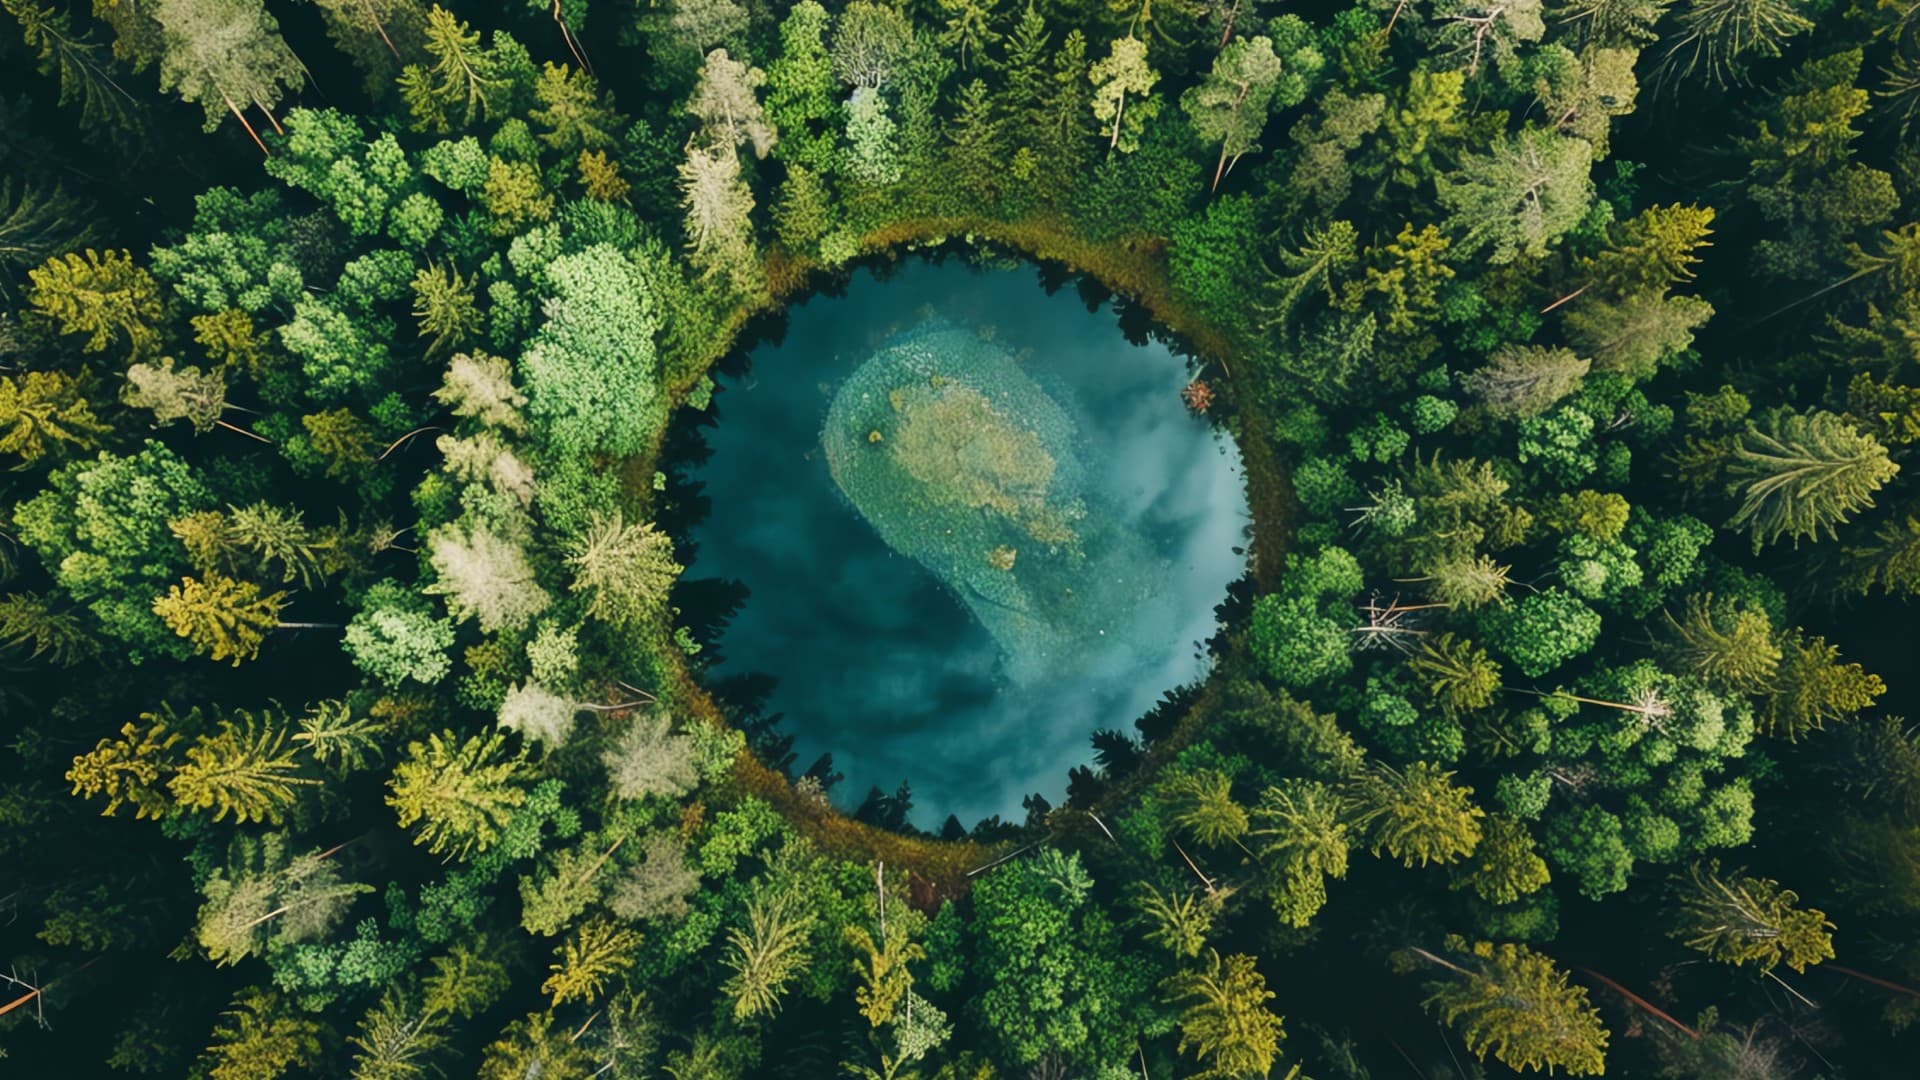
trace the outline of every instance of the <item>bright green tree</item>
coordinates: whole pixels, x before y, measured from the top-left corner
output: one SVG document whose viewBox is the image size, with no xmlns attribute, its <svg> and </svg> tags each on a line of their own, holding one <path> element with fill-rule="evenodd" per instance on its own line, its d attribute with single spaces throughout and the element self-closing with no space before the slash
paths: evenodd
<svg viewBox="0 0 1920 1080">
<path fill-rule="evenodd" d="M 295 750 L 287 746 L 288 732 L 283 719 L 269 712 L 256 716 L 241 710 L 235 719 L 222 719 L 217 731 L 200 737 L 184 751 L 184 760 L 166 783 L 177 804 L 190 809 L 213 810 L 216 823 L 232 814 L 238 823 L 261 822 L 279 826 L 295 801 L 297 787 L 319 785 L 316 779 L 299 776 Z"/>
<path fill-rule="evenodd" d="M 1784 537 L 1795 540 L 1835 535 L 1835 528 L 1859 510 L 1873 506 L 1872 495 L 1900 470 L 1880 443 L 1847 424 L 1841 416 L 1822 411 L 1803 413 L 1777 408 L 1732 440 L 1724 471 L 1728 491 L 1740 498 L 1740 505 L 1727 526 L 1751 533 L 1755 551 Z"/>
<path fill-rule="evenodd" d="M 733 972 L 721 988 L 733 1002 L 732 1014 L 741 1021 L 775 1013 L 789 983 L 803 973 L 812 960 L 808 947 L 809 932 L 816 916 L 805 910 L 793 893 L 778 889 L 770 895 L 754 895 L 746 906 L 747 927 L 728 930 L 729 949 L 722 962 Z"/>
</svg>

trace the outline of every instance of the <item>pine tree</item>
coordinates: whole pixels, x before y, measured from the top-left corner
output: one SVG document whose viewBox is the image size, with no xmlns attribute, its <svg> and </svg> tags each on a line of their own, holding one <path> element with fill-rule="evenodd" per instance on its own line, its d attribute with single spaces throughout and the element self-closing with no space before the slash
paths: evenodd
<svg viewBox="0 0 1920 1080">
<path fill-rule="evenodd" d="M 69 667 L 96 654 L 100 647 L 73 612 L 56 609 L 48 599 L 35 594 L 11 594 L 0 596 L 0 648 L 17 648 L 31 644 L 30 660 L 44 658 L 50 663 Z"/>
<path fill-rule="evenodd" d="M 60 105 L 80 104 L 80 125 L 121 139 L 139 134 L 145 116 L 141 104 L 116 83 L 110 63 L 87 33 L 75 34 L 67 14 L 53 7 L 43 7 L 31 0 L 0 0 L 0 9 L 18 21 L 25 46 L 34 51 L 39 73 L 58 79 Z M 0 215 L 0 236 L 6 236 L 5 217 Z M 0 265 L 8 261 L 8 254 L 0 254 Z M 35 256 L 33 262 L 51 253 L 45 252 Z"/>
<path fill-rule="evenodd" d="M 1882 445 L 1848 425 L 1840 416 L 1820 410 L 1804 414 L 1776 408 L 1732 440 L 1725 468 L 1728 492 L 1740 496 L 1741 504 L 1727 526 L 1751 532 L 1755 551 L 1786 536 L 1795 540 L 1836 535 L 1835 527 L 1857 511 L 1873 505 L 1872 494 L 1900 470 Z"/>
<path fill-rule="evenodd" d="M 1134 888 L 1133 901 L 1146 928 L 1145 939 L 1165 948 L 1177 958 L 1196 958 L 1204 946 L 1219 906 L 1214 898 L 1191 892 L 1185 892 L 1170 896 L 1149 882 L 1138 882 Z"/>
<path fill-rule="evenodd" d="M 1525 823 L 1510 817 L 1496 815 L 1488 818 L 1483 826 L 1482 837 L 1471 858 L 1466 873 L 1455 881 L 1455 888 L 1470 887 L 1483 900 L 1491 904 L 1511 904 L 1547 885 L 1550 879 L 1547 865 L 1537 852 L 1535 842 Z"/>
<path fill-rule="evenodd" d="M 121 340 L 134 357 L 142 356 L 158 348 L 161 340 L 156 325 L 164 314 L 158 285 L 145 269 L 135 264 L 126 250 L 100 252 L 89 248 L 83 253 L 69 253 L 49 259 L 43 266 L 29 271 L 28 301 L 34 310 L 56 321 L 62 334 L 87 334 L 82 347 L 85 352 L 100 352 Z"/>
<path fill-rule="evenodd" d="M 999 97 L 1007 119 L 1008 130 L 1023 144 L 1039 152 L 1044 144 L 1045 130 L 1049 122 L 1048 103 L 1052 91 L 1048 60 L 1050 39 L 1046 19 L 1029 1 L 1008 39 L 1003 65 L 1005 85 Z"/>
<path fill-rule="evenodd" d="M 137 721 L 122 725 L 118 739 L 101 739 L 93 750 L 75 757 L 64 779 L 73 785 L 73 795 L 89 798 L 104 794 L 108 801 L 101 815 L 112 816 L 121 805 L 132 804 L 137 818 L 163 818 L 174 806 L 163 791 L 163 780 L 179 766 L 182 744 L 187 737 L 172 710 L 164 706 L 159 712 L 142 713 Z M 188 720 L 197 719 L 197 709 Z"/>
<path fill-rule="evenodd" d="M 1668 36 L 1655 78 L 1664 84 L 1700 74 L 1713 87 L 1724 87 L 1742 80 L 1747 57 L 1779 57 L 1782 41 L 1814 27 L 1788 0 L 1691 0 L 1679 15 L 1675 32 Z"/>
<path fill-rule="evenodd" d="M 1682 913 L 1678 924 L 1670 930 L 1671 935 L 1718 962 L 1741 966 L 1752 964 L 1766 972 L 1783 961 L 1797 973 L 1834 956 L 1830 932 L 1833 926 L 1819 910 L 1798 908 L 1798 895 L 1769 879 L 1752 877 L 1739 870 L 1724 876 L 1717 860 L 1693 863 L 1685 877 L 1676 879 Z"/>
<path fill-rule="evenodd" d="M 417 56 L 423 47 L 427 13 L 416 0 L 315 0 L 326 21 L 330 38 L 362 70 L 369 96 L 385 92 L 393 83 L 402 66 L 403 58 Z"/>
<path fill-rule="evenodd" d="M 1463 153 L 1459 172 L 1435 177 L 1438 202 L 1450 212 L 1448 229 L 1461 239 L 1454 253 L 1462 257 L 1489 247 L 1487 262 L 1498 265 L 1523 257 L 1543 257 L 1550 243 L 1582 221 L 1591 202 L 1594 189 L 1589 175 L 1592 158 L 1591 148 L 1585 141 L 1530 127 L 1495 144 L 1487 154 Z"/>
<path fill-rule="evenodd" d="M 1322 782 L 1295 778 L 1267 787 L 1252 815 L 1255 825 L 1250 834 L 1257 839 L 1261 857 L 1295 870 L 1341 880 L 1347 872 L 1349 844 L 1345 802 L 1334 788 Z"/>
<path fill-rule="evenodd" d="M 591 74 L 548 62 L 544 65 L 533 90 L 540 107 L 529 110 L 528 119 L 543 129 L 538 136 L 544 143 L 565 155 L 615 146 L 620 116 L 607 102 Z"/>
<path fill-rule="evenodd" d="M 632 966 L 640 935 L 603 918 L 583 924 L 562 945 L 559 962 L 550 966 L 551 976 L 541 985 L 541 992 L 551 995 L 555 1008 L 573 1000 L 590 1004 L 599 998 L 609 977 Z"/>
<path fill-rule="evenodd" d="M 1890 594 L 1920 594 L 1920 516 L 1909 514 L 1903 518 L 1884 522 L 1876 529 L 1870 543 L 1845 549 L 1846 564 L 1841 579 L 1847 586 L 1863 594 L 1877 587 Z"/>
<path fill-rule="evenodd" d="M 331 479 L 347 481 L 355 479 L 377 460 L 375 452 L 380 446 L 369 423 L 346 407 L 341 407 L 303 416 L 301 423 L 312 451 L 324 466 L 324 474 Z"/>
<path fill-rule="evenodd" d="M 1450 783 L 1452 774 L 1429 762 L 1416 762 L 1401 770 L 1377 763 L 1370 775 L 1354 785 L 1354 800 L 1358 808 L 1355 823 L 1371 832 L 1375 854 L 1383 850 L 1408 866 L 1453 862 L 1472 854 L 1480 840 L 1483 811 L 1471 801 L 1471 789 Z"/>
<path fill-rule="evenodd" d="M 909 996 L 914 981 L 908 965 L 927 956 L 926 951 L 919 943 L 911 941 L 902 922 L 897 920 L 884 931 L 882 941 L 877 943 L 865 926 L 843 926 L 844 941 L 861 955 L 853 964 L 861 984 L 855 989 L 855 1000 L 871 1027 L 878 1028 L 894 1021 L 897 1007 Z"/>
<path fill-rule="evenodd" d="M 1171 821 L 1188 832 L 1198 842 L 1212 846 L 1239 844 L 1250 825 L 1248 813 L 1231 795 L 1231 777 L 1212 769 L 1200 769 L 1189 772 L 1179 772 L 1163 785 L 1164 797 L 1171 809 Z"/>
<path fill-rule="evenodd" d="M 411 994 L 390 986 L 383 991 L 378 1002 L 364 1014 L 354 1035 L 348 1037 L 347 1042 L 354 1047 L 353 1080 L 420 1080 L 432 1074 L 432 1059 L 448 1042 L 446 1017 L 420 1010 Z"/>
<path fill-rule="evenodd" d="M 1223 959 L 1211 949 L 1205 970 L 1181 972 L 1162 984 L 1170 1002 L 1185 1005 L 1178 1018 L 1181 1035 L 1178 1049 L 1182 1054 L 1191 1049 L 1198 1060 L 1209 1067 L 1201 1076 L 1222 1077 L 1268 1076 L 1284 1035 L 1282 1020 L 1268 1010 L 1265 1003 L 1273 998 L 1251 955 L 1233 954 Z"/>
<path fill-rule="evenodd" d="M 1407 664 L 1415 676 L 1447 715 L 1456 717 L 1488 707 L 1500 687 L 1501 669 L 1485 650 L 1467 639 L 1456 637 L 1451 631 L 1420 639 Z"/>
<path fill-rule="evenodd" d="M 1463 389 L 1481 400 L 1490 415 L 1503 419 L 1521 419 L 1540 414 L 1580 388 L 1592 364 L 1563 348 L 1508 345 L 1494 352 L 1487 365 L 1467 375 L 1462 382 Z"/>
<path fill-rule="evenodd" d="M 1007 170 L 1008 153 L 994 103 L 983 80 L 975 79 L 962 90 L 956 115 L 949 128 L 950 142 L 948 153 L 951 179 L 956 189 L 965 195 L 970 205 L 989 206 L 999 197 Z"/>
<path fill-rule="evenodd" d="M 1774 629 L 1766 612 L 1754 606 L 1716 600 L 1712 594 L 1694 594 L 1685 599 L 1679 616 L 1665 615 L 1672 632 L 1668 646 L 1669 654 L 1679 668 L 1703 680 L 1710 686 L 1745 694 L 1761 693 L 1771 686 L 1783 654 L 1774 637 Z"/>
<path fill-rule="evenodd" d="M 1042 120 L 1038 130 L 1040 137 L 1038 153 L 1045 190 L 1053 191 L 1064 190 L 1077 183 L 1084 173 L 1090 153 L 1091 136 L 1087 118 L 1091 103 L 1085 36 L 1077 29 L 1069 31 L 1052 58 Z"/>
<path fill-rule="evenodd" d="M 480 47 L 480 34 L 436 3 L 428 14 L 424 34 L 426 51 L 435 59 L 431 67 L 409 63 L 398 80 L 401 93 L 408 106 L 415 131 L 447 132 L 456 113 L 462 129 L 488 116 L 490 94 L 499 93 L 507 81 L 497 73 L 494 59 Z"/>
<path fill-rule="evenodd" d="M 747 292 L 757 282 L 758 262 L 755 250 L 751 215 L 755 205 L 753 193 L 744 180 L 737 155 L 731 148 L 706 149 L 690 145 L 679 171 L 690 258 L 706 278 L 725 278 L 736 291 Z"/>
<path fill-rule="evenodd" d="M 1576 264 L 1587 288 L 1618 297 L 1661 292 L 1671 286 L 1693 279 L 1692 267 L 1701 261 L 1695 252 L 1708 244 L 1716 211 L 1711 207 L 1672 205 L 1651 206 L 1619 226 L 1607 248 L 1591 256 L 1582 257 Z"/>
<path fill-rule="evenodd" d="M 1880 677 L 1865 671 L 1859 663 L 1841 663 L 1838 648 L 1827 643 L 1824 638 L 1795 631 L 1780 639 L 1781 660 L 1772 684 L 1772 693 L 1763 700 L 1754 723 L 1760 732 L 1794 742 L 1829 723 L 1841 723 L 1870 706 L 1887 689 Z"/>
<path fill-rule="evenodd" d="M 184 759 L 166 785 L 180 807 L 215 811 L 213 821 L 223 821 L 230 812 L 239 823 L 263 822 L 279 826 L 295 800 L 295 787 L 318 785 L 319 780 L 295 775 L 300 767 L 287 743 L 289 734 L 281 719 L 268 712 L 257 718 L 243 710 L 236 713 L 238 721 L 223 718 L 216 733 L 201 736 L 185 750 Z"/>
<path fill-rule="evenodd" d="M 222 520 L 221 529 L 224 548 L 236 555 L 250 555 L 249 567 L 264 574 L 278 570 L 282 582 L 299 581 L 304 588 L 312 588 L 316 580 L 322 579 L 334 561 L 337 538 L 319 533 L 305 525 L 302 511 L 261 501 L 242 507 L 232 507 Z"/>
<path fill-rule="evenodd" d="M 514 783 L 521 772 L 522 758 L 504 756 L 505 737 L 499 733 L 471 736 L 461 744 L 451 732 L 430 734 L 426 742 L 410 742 L 407 759 L 395 766 L 386 802 L 397 810 L 399 823 L 404 828 L 421 823 L 414 840 L 436 854 L 448 853 L 461 858 L 494 845 L 516 808 L 526 801 L 526 792 Z"/>
<path fill-rule="evenodd" d="M 205 900 L 198 910 L 195 938 L 216 965 L 236 964 L 250 956 L 264 954 L 272 943 L 319 940 L 338 924 L 357 897 L 375 890 L 368 884 L 341 881 L 338 864 L 327 853 L 317 852 L 295 855 L 289 851 L 285 834 L 272 832 L 258 837 L 242 832 L 232 839 L 225 865 L 213 871 L 202 888 Z"/>
<path fill-rule="evenodd" d="M 576 166 L 586 197 L 600 202 L 624 204 L 629 202 L 632 186 L 622 175 L 619 163 L 608 156 L 604 150 L 580 151 L 576 161 Z"/>
<path fill-rule="evenodd" d="M 256 657 L 268 634 L 280 626 L 279 615 L 287 594 L 280 592 L 262 595 L 257 585 L 218 574 L 209 574 L 203 579 L 188 577 L 152 602 L 152 609 L 176 635 L 189 641 L 196 651 L 215 661 L 231 658 L 234 666 Z"/>
<path fill-rule="evenodd" d="M 988 47 L 1000 41 L 1002 36 L 994 27 L 997 20 L 999 0 L 939 0 L 939 6 L 948 16 L 941 31 L 936 38 L 939 44 L 958 51 L 959 65 L 962 70 L 970 69 L 970 61 L 980 60 Z"/>
<path fill-rule="evenodd" d="M 410 286 L 415 298 L 413 314 L 419 322 L 419 336 L 430 339 L 425 356 L 430 360 L 445 350 L 470 340 L 482 329 L 483 318 L 477 305 L 472 280 L 462 279 L 457 269 L 433 264 L 417 272 Z"/>
<path fill-rule="evenodd" d="M 732 1000 L 735 1019 L 746 1020 L 775 1013 L 787 984 L 805 970 L 810 960 L 806 939 L 816 916 L 799 912 L 793 894 L 781 890 L 771 897 L 756 895 L 747 901 L 747 929 L 733 928 L 728 931 L 729 949 L 722 961 L 733 973 L 721 988 Z"/>
<path fill-rule="evenodd" d="M 532 1013 L 511 1024 L 497 1041 L 488 1046 L 477 1074 L 479 1080 L 527 1080 L 531 1078 L 586 1078 L 592 1075 L 595 1063 L 584 1046 L 573 1037 L 574 1033 L 569 1025 L 555 1025 L 553 1011 L 549 1009 Z M 712 1073 L 688 1072 L 688 1080 Z"/>
<path fill-rule="evenodd" d="M 1251 831 L 1260 854 L 1260 869 L 1274 913 L 1288 926 L 1305 927 L 1327 901 L 1326 880 L 1346 877 L 1350 844 L 1346 802 L 1332 786 L 1315 780 L 1291 779 L 1267 788 L 1252 814 L 1256 826 Z"/>
<path fill-rule="evenodd" d="M 381 757 L 380 737 L 385 731 L 386 725 L 369 717 L 357 717 L 346 701 L 324 700 L 310 705 L 296 721 L 298 729 L 291 738 L 320 765 L 333 767 L 341 775 L 364 768 Z"/>
<path fill-rule="evenodd" d="M 0 377 L 0 454 L 18 455 L 21 467 L 33 466 L 57 450 L 87 451 L 97 448 L 101 437 L 112 429 L 97 418 L 83 392 L 84 372 L 79 378 L 60 372 L 27 371 L 14 376 Z"/>
<path fill-rule="evenodd" d="M 317 1066 L 322 1054 L 324 1030 L 321 1023 L 284 1004 L 278 994 L 258 987 L 241 991 L 213 1030 L 214 1041 L 206 1053 L 208 1080 L 276 1080 L 292 1071 Z"/>
<path fill-rule="evenodd" d="M 761 69 L 731 58 L 725 49 L 715 49 L 706 56 L 686 111 L 700 121 L 709 144 L 718 149 L 736 150 L 743 145 L 751 145 L 755 158 L 765 158 L 777 143 L 777 132 L 755 94 L 768 81 Z"/>
<path fill-rule="evenodd" d="M 1469 943 L 1457 937 L 1448 937 L 1445 951 L 1460 958 L 1460 964 L 1417 947 L 1408 951 L 1447 970 L 1453 977 L 1430 983 L 1426 1006 L 1459 1029 L 1468 1048 L 1483 1060 L 1488 1053 L 1514 1070 L 1563 1069 L 1571 1076 L 1600 1075 L 1604 1070 L 1604 1053 L 1609 1037 L 1584 989 L 1569 984 L 1569 976 L 1555 966 L 1551 959 L 1518 944 Z"/>
<path fill-rule="evenodd" d="M 596 515 L 585 530 L 567 547 L 566 563 L 574 572 L 571 592 L 588 594 L 588 615 L 618 625 L 632 625 L 654 616 L 662 609 L 671 586 L 683 568 L 673 560 L 673 541 L 649 522 L 627 524 L 619 510 L 610 515 Z"/>
</svg>

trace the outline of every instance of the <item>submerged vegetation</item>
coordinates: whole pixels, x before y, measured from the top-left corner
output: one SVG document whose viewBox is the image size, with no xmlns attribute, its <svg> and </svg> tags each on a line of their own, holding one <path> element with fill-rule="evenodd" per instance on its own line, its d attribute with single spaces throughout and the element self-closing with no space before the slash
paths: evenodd
<svg viewBox="0 0 1920 1080">
<path fill-rule="evenodd" d="M 1874 1077 L 1900 1073 L 1920 991 L 1920 739 L 1902 717 L 1903 602 L 1920 588 L 1920 512 L 1906 456 L 1918 438 L 1920 8 L 1894 0 L 1255 3 L 1251 0 L 462 3 L 0 0 L 0 495 L 0 1054 L 19 1075 L 299 1076 L 1044 1078 L 1477 1076 Z M 1250 579 L 1225 599 L 1210 678 L 1098 733 L 1063 802 L 929 836 L 908 826 L 909 788 L 834 811 L 830 760 L 804 771 L 751 692 L 707 676 L 717 629 L 682 581 L 701 504 L 668 420 L 713 405 L 712 369 L 751 322 L 837 275 L 913 247 L 1044 259 L 1192 351 L 1188 406 L 1240 440 L 1255 517 Z M 826 445 L 856 505 L 885 499 L 970 526 L 959 538 L 888 537 L 969 596 L 1125 547 L 1075 495 L 1073 447 L 1008 363 L 974 340 L 974 365 L 909 383 L 882 366 L 831 421 Z M 1001 635 L 1010 664 L 1044 680 L 1057 660 L 1021 630 Z M 1060 618 L 1059 595 L 1033 587 L 1022 602 Z"/>
<path fill-rule="evenodd" d="M 822 442 L 836 484 L 891 548 L 922 563 L 946 584 L 1001 647 L 1005 675 L 1017 682 L 1074 676 L 1101 637 L 1154 607 L 1158 568 L 1146 543 L 1097 500 L 1090 502 L 1072 421 L 1062 407 L 1002 350 L 959 329 L 928 324 L 896 337 L 842 384 L 830 406 Z"/>
</svg>

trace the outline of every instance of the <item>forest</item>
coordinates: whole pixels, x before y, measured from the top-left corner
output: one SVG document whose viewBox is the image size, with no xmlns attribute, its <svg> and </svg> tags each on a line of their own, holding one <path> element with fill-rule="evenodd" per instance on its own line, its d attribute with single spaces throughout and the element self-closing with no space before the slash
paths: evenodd
<svg viewBox="0 0 1920 1080">
<path fill-rule="evenodd" d="M 1912 1076 L 1920 1009 L 1920 729 L 1907 721 L 1920 541 L 1920 189 L 1920 0 L 289 0 L 0 0 L 0 1066 L 13 1077 L 1028 1080 L 1373 1080 L 1531 1075 L 1837 1080 Z M 1221 598 L 1206 676 L 1088 734 L 1088 760 L 1018 812 L 916 828 L 911 786 L 844 791 L 830 755 L 809 764 L 753 687 L 713 675 L 729 611 L 698 578 L 697 430 L 726 411 L 721 375 L 805 298 L 913 259 L 1021 261 L 1183 357 L 1184 408 L 1238 448 L 1250 510 L 1245 575 Z M 889 452 L 910 473 L 1011 422 L 980 391 L 933 380 L 836 453 Z M 1052 507 L 979 481 L 958 521 L 1001 509 L 1036 544 L 1069 532 Z M 980 581 L 1039 565 L 999 539 Z M 1011 485 L 1036 458 L 989 461 Z"/>
</svg>

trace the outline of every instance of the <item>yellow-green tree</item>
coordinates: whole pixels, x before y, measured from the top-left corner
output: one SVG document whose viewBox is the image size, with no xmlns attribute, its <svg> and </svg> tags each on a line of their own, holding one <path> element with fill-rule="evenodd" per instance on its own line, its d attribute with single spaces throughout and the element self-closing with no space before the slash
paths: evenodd
<svg viewBox="0 0 1920 1080">
<path fill-rule="evenodd" d="M 388 804 L 396 809 L 402 828 L 420 824 L 414 843 L 426 845 L 433 854 L 450 853 L 459 858 L 488 848 L 497 840 L 515 808 L 526 801 L 526 793 L 516 784 L 523 758 L 504 754 L 505 737 L 497 733 L 472 736 L 460 743 L 452 732 L 442 732 L 409 744 L 407 759 L 397 765 L 389 782 Z"/>
<path fill-rule="evenodd" d="M 1282 1019 L 1268 1010 L 1265 1003 L 1276 995 L 1269 991 L 1252 955 L 1234 954 L 1224 958 L 1210 949 L 1206 968 L 1178 973 L 1162 985 L 1170 1002 L 1184 1006 L 1179 1016 L 1180 1052 L 1191 1050 L 1206 1069 L 1194 1076 L 1224 1079 L 1269 1075 L 1284 1034 Z"/>
<path fill-rule="evenodd" d="M 316 779 L 299 776 L 294 748 L 288 746 L 288 730 L 271 712 L 258 717 L 240 710 L 235 719 L 222 719 L 217 731 L 196 740 L 185 752 L 183 762 L 168 781 L 168 789 L 180 807 L 213 811 L 217 822 L 232 814 L 239 823 L 264 822 L 279 826 L 295 800 L 295 787 L 320 783 Z"/>
<path fill-rule="evenodd" d="M 748 901 L 746 930 L 736 927 L 728 930 L 729 949 L 722 962 L 734 972 L 722 988 L 733 999 L 733 1016 L 743 1020 L 774 1013 L 788 983 L 805 969 L 810 960 L 806 937 L 816 916 L 796 910 L 798 906 L 792 894 L 782 890 L 769 897 L 759 894 Z"/>
<path fill-rule="evenodd" d="M 555 1008 L 573 1000 L 589 1004 L 601 996 L 607 979 L 634 964 L 633 954 L 640 942 L 640 935 L 609 920 L 595 919 L 580 926 L 562 944 L 559 961 L 550 966 L 551 974 L 541 987 L 542 992 L 551 995 Z"/>
<path fill-rule="evenodd" d="M 1754 877 L 1738 871 L 1723 875 L 1717 860 L 1693 864 L 1685 876 L 1676 880 L 1680 902 L 1680 917 L 1670 934 L 1716 961 L 1768 971 L 1783 961 L 1797 972 L 1834 956 L 1831 931 L 1834 927 L 1818 909 L 1797 907 L 1799 896 L 1774 880 Z"/>
<path fill-rule="evenodd" d="M 153 602 L 152 609 L 176 635 L 189 641 L 196 651 L 216 661 L 232 658 L 234 666 L 256 656 L 267 635 L 280 625 L 278 616 L 287 595 L 284 591 L 262 595 L 257 585 L 215 573 L 201 578 L 188 577 Z"/>
<path fill-rule="evenodd" d="M 157 324 L 164 313 L 158 283 L 124 251 L 86 251 L 53 257 L 40 267 L 29 271 L 28 303 L 34 310 L 56 322 L 62 334 L 86 334 L 83 351 L 99 352 L 120 341 L 136 356 L 147 354 L 161 344 Z"/>
<path fill-rule="evenodd" d="M 74 451 L 93 450 L 110 428 L 96 417 L 83 391 L 84 372 L 78 377 L 59 372 L 27 371 L 15 376 L 0 377 L 0 454 L 19 456 L 18 469 L 32 466 L 61 447 Z"/>
<path fill-rule="evenodd" d="M 1470 943 L 1456 936 L 1448 936 L 1444 949 L 1455 960 L 1418 947 L 1408 950 L 1407 956 L 1439 966 L 1447 976 L 1428 984 L 1427 1008 L 1458 1028 L 1468 1048 L 1483 1060 L 1488 1053 L 1514 1070 L 1563 1070 L 1570 1076 L 1602 1075 L 1609 1035 L 1582 987 L 1574 986 L 1551 959 L 1519 944 Z"/>
</svg>

